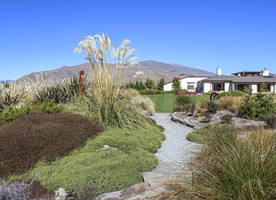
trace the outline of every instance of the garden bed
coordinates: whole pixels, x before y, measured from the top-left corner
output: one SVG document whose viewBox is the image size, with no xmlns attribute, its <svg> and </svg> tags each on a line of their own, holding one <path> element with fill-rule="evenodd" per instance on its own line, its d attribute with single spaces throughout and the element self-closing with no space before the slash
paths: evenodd
<svg viewBox="0 0 276 200">
<path fill-rule="evenodd" d="M 20 174 L 25 172 L 34 166 L 39 160 L 50 161 L 54 161 L 57 157 L 61 157 L 67 155 L 75 149 L 84 146 L 87 139 L 92 137 L 103 131 L 103 127 L 81 115 L 69 113 L 65 113 L 47 114 L 38 112 L 26 115 L 21 115 L 11 122 L 7 123 L 0 123 L 0 130 L 0 177 L 2 178 L 10 176 L 8 175 Z"/>
<path fill-rule="evenodd" d="M 250 130 L 258 128 L 264 128 L 265 126 L 265 122 L 263 121 L 258 121 L 241 118 L 236 115 L 238 114 L 235 114 L 229 111 L 225 110 L 222 110 L 217 112 L 217 113 L 212 115 L 211 121 L 209 122 L 206 121 L 204 116 L 194 117 L 186 112 L 176 112 L 172 114 L 172 119 L 173 121 L 177 121 L 191 127 L 195 129 L 205 126 L 209 124 L 218 124 L 222 123 L 221 121 L 221 117 L 225 115 L 232 115 L 232 124 L 238 128 L 244 130 Z"/>
</svg>

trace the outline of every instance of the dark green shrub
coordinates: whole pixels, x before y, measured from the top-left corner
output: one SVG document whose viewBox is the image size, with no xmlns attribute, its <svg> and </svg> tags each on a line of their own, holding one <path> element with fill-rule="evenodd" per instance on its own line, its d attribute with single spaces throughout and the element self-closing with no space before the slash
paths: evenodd
<svg viewBox="0 0 276 200">
<path fill-rule="evenodd" d="M 175 98 L 173 108 L 173 112 L 181 112 L 185 111 L 191 113 L 192 115 L 195 110 L 196 104 L 195 100 L 190 97 L 191 96 L 185 95 L 179 95 Z"/>
<path fill-rule="evenodd" d="M 30 107 L 26 106 L 28 107 L 22 107 L 18 109 L 14 107 L 10 106 L 6 108 L 6 109 L 1 112 L 1 117 L 3 122 L 6 122 L 11 121 L 17 117 L 18 115 L 23 114 L 30 114 L 31 112 L 31 111 Z"/>
<path fill-rule="evenodd" d="M 239 90 L 233 90 L 235 91 L 227 92 L 223 92 L 219 93 L 217 98 L 219 99 L 220 98 L 226 96 L 243 96 L 243 92 Z"/>
<path fill-rule="evenodd" d="M 174 77 L 172 81 L 173 82 L 173 86 L 172 84 L 174 90 L 180 89 L 180 78 L 178 77 Z"/>
<path fill-rule="evenodd" d="M 229 114 L 225 114 L 227 115 L 223 115 L 221 118 L 221 123 L 226 124 L 231 124 L 232 122 L 232 120 L 233 116 Z"/>
<path fill-rule="evenodd" d="M 59 113 L 63 111 L 64 110 L 64 106 L 61 104 L 57 104 L 53 99 L 51 100 L 46 99 L 45 101 L 44 99 L 44 101 L 33 106 L 32 110 L 46 113 L 50 114 L 55 113 Z"/>
<path fill-rule="evenodd" d="M 72 78 L 60 80 L 56 86 L 50 87 L 35 88 L 34 94 L 34 98 L 33 103 L 42 102 L 46 99 L 50 100 L 54 100 L 55 103 L 64 103 L 69 102 L 72 100 L 76 100 L 79 95 L 79 88 L 80 90 L 79 84 L 79 80 L 78 82 L 79 77 L 74 75 Z M 83 80 L 83 84 L 82 93 L 84 95 L 86 95 L 88 89 L 91 84 L 87 81 L 87 77 L 86 76 Z"/>
<path fill-rule="evenodd" d="M 256 120 L 265 120 L 268 116 L 276 113 L 276 105 L 274 101 L 273 96 L 262 93 L 258 93 L 257 95 L 253 96 L 246 96 L 244 102 L 244 103 L 239 112 L 239 115 L 244 118 Z"/>
<path fill-rule="evenodd" d="M 163 87 L 166 83 L 164 79 L 163 78 L 159 80 L 157 84 L 157 89 L 159 90 L 163 90 Z"/>
<path fill-rule="evenodd" d="M 212 118 L 212 116 L 210 112 L 209 111 L 205 111 L 204 114 L 205 120 L 206 122 L 210 122 Z"/>
<path fill-rule="evenodd" d="M 268 128 L 273 129 L 275 129 L 276 127 L 276 115 L 269 115 L 271 116 L 267 117 L 265 121 Z"/>
<path fill-rule="evenodd" d="M 158 90 L 150 89 L 148 90 L 139 90 L 139 94 L 142 95 L 151 95 L 158 94 L 162 94 L 162 91 Z"/>
<path fill-rule="evenodd" d="M 65 102 L 66 101 L 64 95 L 63 91 L 58 87 L 45 87 L 41 88 L 35 88 L 35 91 L 33 103 L 42 102 L 46 99 L 52 101 L 52 100 L 57 103 Z"/>
<path fill-rule="evenodd" d="M 148 89 L 153 89 L 155 85 L 155 83 L 152 79 L 148 78 L 147 77 L 145 84 Z"/>
<path fill-rule="evenodd" d="M 216 114 L 218 109 L 219 109 L 219 105 L 215 103 L 212 101 L 211 101 L 207 103 L 208 105 L 208 111 L 212 114 Z"/>
</svg>

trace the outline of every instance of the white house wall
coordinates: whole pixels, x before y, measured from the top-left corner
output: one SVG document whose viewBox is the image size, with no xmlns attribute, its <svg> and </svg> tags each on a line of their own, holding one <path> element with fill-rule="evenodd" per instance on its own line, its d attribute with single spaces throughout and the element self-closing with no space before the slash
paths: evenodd
<svg viewBox="0 0 276 200">
<path fill-rule="evenodd" d="M 204 84 L 203 88 L 204 90 L 203 91 L 204 93 L 208 92 L 212 90 L 211 87 L 211 83 L 202 83 Z"/>
<path fill-rule="evenodd" d="M 163 89 L 165 91 L 172 91 L 173 87 L 172 89 L 172 83 L 169 83 L 165 85 L 164 84 Z"/>
<path fill-rule="evenodd" d="M 257 87 L 258 89 L 257 84 L 253 84 L 251 85 L 252 93 L 257 93 Z"/>
<path fill-rule="evenodd" d="M 230 91 L 230 83 L 225 83 L 225 91 L 228 92 Z"/>
<path fill-rule="evenodd" d="M 188 78 L 181 79 L 180 82 L 180 88 L 184 90 L 193 91 L 197 91 L 197 88 L 200 87 L 200 82 L 198 85 L 198 81 L 200 81 L 205 79 L 208 77 L 186 77 Z M 189 82 L 193 82 L 195 83 L 194 88 L 194 90 L 189 90 L 187 89 L 188 83 Z"/>
</svg>

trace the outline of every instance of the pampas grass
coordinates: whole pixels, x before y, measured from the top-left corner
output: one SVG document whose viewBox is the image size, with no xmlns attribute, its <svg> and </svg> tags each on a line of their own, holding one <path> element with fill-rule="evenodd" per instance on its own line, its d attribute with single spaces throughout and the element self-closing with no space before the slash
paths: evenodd
<svg viewBox="0 0 276 200">
<path fill-rule="evenodd" d="M 104 34 L 101 35 L 89 36 L 79 43 L 79 47 L 74 50 L 85 53 L 87 55 L 86 59 L 90 62 L 92 78 L 91 88 L 86 96 L 82 99 L 80 104 L 71 105 L 71 109 L 75 112 L 85 112 L 85 114 L 97 120 L 102 123 L 107 127 L 134 128 L 132 127 L 142 126 L 147 121 L 145 116 L 142 114 L 141 110 L 129 102 L 130 96 L 123 98 L 121 89 L 122 83 L 122 74 L 124 69 L 129 66 L 136 64 L 135 60 L 136 58 L 131 54 L 135 51 L 129 44 L 131 43 L 127 40 L 124 40 L 121 45 L 117 48 L 111 45 L 110 39 Z M 132 90 L 132 94 L 136 95 L 138 94 Z"/>
</svg>

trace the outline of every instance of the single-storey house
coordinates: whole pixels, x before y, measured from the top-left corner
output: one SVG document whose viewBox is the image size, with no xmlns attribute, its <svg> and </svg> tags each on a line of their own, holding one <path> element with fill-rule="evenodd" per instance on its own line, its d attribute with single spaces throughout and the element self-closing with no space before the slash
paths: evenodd
<svg viewBox="0 0 276 200">
<path fill-rule="evenodd" d="M 261 85 L 266 83 L 267 87 L 267 91 L 276 93 L 276 77 L 270 75 L 269 70 L 265 69 L 261 71 L 246 71 L 234 73 L 231 75 L 222 75 L 221 68 L 217 68 L 217 76 L 201 77 L 186 77 L 180 80 L 181 85 L 181 89 L 197 92 L 223 91 L 243 90 L 246 87 L 251 88 L 253 93 L 258 93 L 261 89 Z M 169 84 L 164 85 L 164 91 L 171 91 L 173 88 L 172 83 L 167 83 Z"/>
<path fill-rule="evenodd" d="M 200 92 L 202 91 L 201 84 L 197 84 L 201 81 L 209 77 L 205 76 L 187 76 L 189 77 L 185 77 L 181 79 L 180 80 L 180 88 L 184 90 L 187 90 L 193 92 Z M 172 91 L 173 89 L 173 84 L 171 81 L 163 86 L 163 90 L 166 91 Z"/>
</svg>

